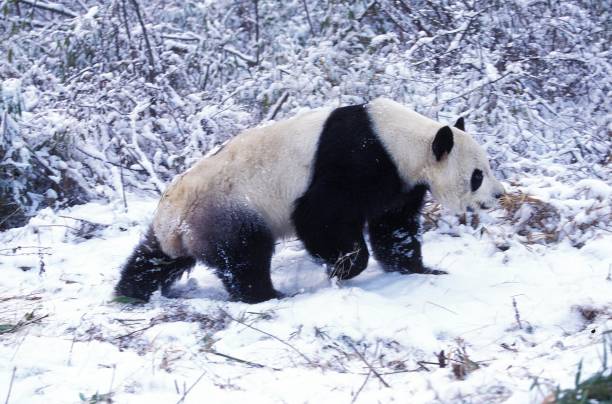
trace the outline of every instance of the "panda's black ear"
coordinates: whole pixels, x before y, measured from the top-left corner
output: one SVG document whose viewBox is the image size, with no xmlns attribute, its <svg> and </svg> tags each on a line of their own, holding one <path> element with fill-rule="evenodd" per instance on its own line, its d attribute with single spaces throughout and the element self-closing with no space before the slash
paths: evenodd
<svg viewBox="0 0 612 404">
<path fill-rule="evenodd" d="M 450 127 L 444 125 L 437 133 L 433 141 L 432 146 L 432 150 L 435 156 L 437 161 L 440 161 L 445 155 L 449 154 L 453 147 L 454 142 L 453 137 L 453 133 Z"/>
<path fill-rule="evenodd" d="M 465 128 L 464 119 L 465 118 L 461 117 L 460 118 L 459 117 L 454 125 L 454 127 L 459 129 L 463 131 L 465 131 Z"/>
</svg>

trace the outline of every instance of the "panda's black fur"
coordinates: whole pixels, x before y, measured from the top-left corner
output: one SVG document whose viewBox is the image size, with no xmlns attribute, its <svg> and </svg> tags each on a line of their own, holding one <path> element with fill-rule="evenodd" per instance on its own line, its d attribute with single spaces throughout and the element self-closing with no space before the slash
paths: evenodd
<svg viewBox="0 0 612 404">
<path fill-rule="evenodd" d="M 419 215 L 428 186 L 424 183 L 406 184 L 401 178 L 396 165 L 375 131 L 369 113 L 363 104 L 334 109 L 327 117 L 317 143 L 310 181 L 305 192 L 294 201 L 291 219 L 296 234 L 311 255 L 327 265 L 330 275 L 343 279 L 353 278 L 366 268 L 369 257 L 363 230 L 367 228 L 372 253 L 385 270 L 403 273 L 443 273 L 429 270 L 423 266 L 419 233 Z M 120 280 L 116 287 L 116 294 L 146 300 L 160 287 L 165 296 L 174 281 L 185 271 L 193 267 L 198 260 L 215 269 L 232 299 L 252 303 L 279 297 L 271 282 L 270 265 L 276 241 L 271 229 L 259 212 L 241 205 L 230 209 L 223 206 L 212 206 L 202 218 L 192 223 L 196 235 L 200 229 L 208 229 L 207 238 L 196 239 L 193 256 L 172 257 L 163 252 L 153 230 L 149 231 L 123 268 Z M 444 126 L 437 135 L 440 156 L 453 148 L 452 132 Z M 443 132 L 450 133 L 450 138 L 439 135 Z"/>
<path fill-rule="evenodd" d="M 375 256 L 386 269 L 419 272 L 423 270 L 418 239 L 418 216 L 425 192 L 425 185 L 418 185 L 411 189 L 404 189 L 396 167 L 372 128 L 368 114 L 362 105 L 339 108 L 333 111 L 326 122 L 317 149 L 312 180 L 306 192 L 296 201 L 292 219 L 295 225 L 297 235 L 309 252 L 331 266 L 333 275 L 341 279 L 350 279 L 364 270 L 368 262 L 369 254 L 364 238 L 364 225 L 368 223 L 372 248 Z"/>
</svg>

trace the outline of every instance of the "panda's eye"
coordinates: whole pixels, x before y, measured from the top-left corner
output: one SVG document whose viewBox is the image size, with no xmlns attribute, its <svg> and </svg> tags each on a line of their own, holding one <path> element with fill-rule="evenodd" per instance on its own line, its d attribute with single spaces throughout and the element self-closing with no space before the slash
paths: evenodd
<svg viewBox="0 0 612 404">
<path fill-rule="evenodd" d="M 481 185 L 483 181 L 483 174 L 481 170 L 476 168 L 473 172 L 471 179 L 471 188 L 472 192 L 475 192 Z"/>
</svg>

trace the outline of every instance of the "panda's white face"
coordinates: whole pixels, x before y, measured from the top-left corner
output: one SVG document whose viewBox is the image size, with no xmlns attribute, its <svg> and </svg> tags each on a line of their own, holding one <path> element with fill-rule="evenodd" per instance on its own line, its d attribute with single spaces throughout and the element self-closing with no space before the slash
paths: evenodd
<svg viewBox="0 0 612 404">
<path fill-rule="evenodd" d="M 475 142 L 471 136 L 456 128 L 451 129 L 446 127 L 440 130 L 433 145 L 432 162 L 427 177 L 431 191 L 435 199 L 450 210 L 459 213 L 469 210 L 488 209 L 494 206 L 496 200 L 503 195 L 504 189 L 502 185 L 494 176 L 490 167 L 488 159 L 482 147 Z"/>
</svg>

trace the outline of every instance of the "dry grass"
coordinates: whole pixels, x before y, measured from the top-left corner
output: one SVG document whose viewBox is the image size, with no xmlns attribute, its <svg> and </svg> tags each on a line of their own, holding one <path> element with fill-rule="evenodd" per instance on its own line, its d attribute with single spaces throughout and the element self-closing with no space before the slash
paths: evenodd
<svg viewBox="0 0 612 404">
<path fill-rule="evenodd" d="M 533 196 L 518 191 L 506 194 L 500 199 L 499 206 L 504 213 L 502 220 L 515 228 L 515 233 L 523 237 L 523 241 L 529 243 L 549 243 L 558 241 L 560 237 L 560 228 L 558 224 L 561 218 L 560 212 L 553 205 Z M 425 231 L 431 230 L 438 227 L 438 222 L 442 220 L 443 212 L 440 204 L 428 200 L 422 211 L 423 219 L 423 227 Z M 458 223 L 477 228 L 481 223 L 480 218 L 477 213 L 460 215 Z"/>
<path fill-rule="evenodd" d="M 513 190 L 502 197 L 493 213 L 498 219 L 495 224 L 496 227 L 503 226 L 502 233 L 496 231 L 486 225 L 485 216 L 474 212 L 458 216 L 456 220 L 447 216 L 441 206 L 428 197 L 422 210 L 422 227 L 424 232 L 445 227 L 454 227 L 457 223 L 470 226 L 475 229 L 492 234 L 496 233 L 516 237 L 516 241 L 525 244 L 551 244 L 566 239 L 574 246 L 580 248 L 600 230 L 607 231 L 612 231 L 612 218 L 609 212 L 609 201 L 604 198 L 587 196 L 579 192 L 553 202 L 548 202 L 534 196 L 518 190 Z"/>
<path fill-rule="evenodd" d="M 558 224 L 561 218 L 559 211 L 551 204 L 517 190 L 517 192 L 509 193 L 503 196 L 500 201 L 500 205 L 506 212 L 505 218 L 517 228 L 517 234 L 524 237 L 527 243 L 549 243 L 558 241 L 560 237 L 560 233 Z M 524 209 L 530 210 L 525 214 Z"/>
<path fill-rule="evenodd" d="M 513 217 L 520 208 L 526 203 L 536 206 L 542 206 L 546 203 L 537 198 L 519 191 L 518 192 L 510 193 L 505 194 L 500 200 L 500 204 L 508 213 L 510 217 Z"/>
</svg>

